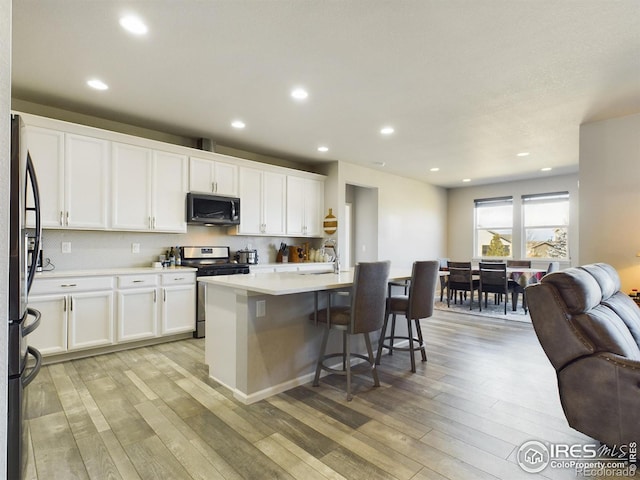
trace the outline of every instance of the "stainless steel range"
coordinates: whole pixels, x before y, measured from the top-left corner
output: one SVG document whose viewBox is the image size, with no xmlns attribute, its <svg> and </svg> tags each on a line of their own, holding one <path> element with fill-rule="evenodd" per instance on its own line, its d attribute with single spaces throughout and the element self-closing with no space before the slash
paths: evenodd
<svg viewBox="0 0 640 480">
<path fill-rule="evenodd" d="M 189 246 L 180 248 L 180 252 L 182 261 L 182 266 L 197 268 L 196 277 L 222 275 L 247 274 L 251 271 L 248 264 L 244 264 L 233 262 L 230 255 L 230 248 L 226 246 Z M 194 338 L 201 338 L 205 336 L 205 306 L 204 285 L 198 282 L 197 292 L 196 327 L 194 334 Z"/>
</svg>

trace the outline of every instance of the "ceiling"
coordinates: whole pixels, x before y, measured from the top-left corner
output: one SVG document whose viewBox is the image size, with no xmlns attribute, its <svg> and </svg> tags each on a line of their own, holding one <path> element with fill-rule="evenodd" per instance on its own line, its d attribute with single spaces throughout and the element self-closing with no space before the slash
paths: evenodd
<svg viewBox="0 0 640 480">
<path fill-rule="evenodd" d="M 217 144 L 307 163 L 341 160 L 449 187 L 480 184 L 577 172 L 579 127 L 582 123 L 640 112 L 640 3 L 636 0 L 517 1 L 507 0 L 324 0 L 211 0 L 206 1 L 22 0 L 13 2 L 12 97 L 192 138 L 212 138 Z M 150 28 L 145 36 L 135 36 L 120 28 L 119 19 L 125 13 L 136 13 Z M 110 85 L 107 91 L 91 90 L 85 82 L 95 76 Z M 305 87 L 310 96 L 300 102 L 289 97 L 293 87 Z M 239 131 L 229 125 L 238 118 L 247 126 Z M 381 136 L 380 128 L 393 125 L 395 133 Z M 316 150 L 321 144 L 330 148 L 325 154 Z"/>
</svg>

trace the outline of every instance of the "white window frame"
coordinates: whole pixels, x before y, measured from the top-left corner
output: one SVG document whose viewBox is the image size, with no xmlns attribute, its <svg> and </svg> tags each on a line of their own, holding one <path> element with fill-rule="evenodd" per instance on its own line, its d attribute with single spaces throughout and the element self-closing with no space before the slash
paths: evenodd
<svg viewBox="0 0 640 480">
<path fill-rule="evenodd" d="M 481 251 L 479 243 L 480 239 L 479 231 L 496 230 L 510 230 L 511 237 L 513 241 L 513 227 L 514 223 L 513 214 L 513 196 L 501 196 L 503 197 L 498 197 L 479 199 L 474 199 L 474 233 L 473 258 L 484 258 Z M 505 206 L 507 205 L 511 206 L 511 221 L 510 226 L 484 225 L 480 228 L 478 225 L 478 208 L 497 206 Z M 506 259 L 513 258 L 513 243 L 512 241 L 509 251 L 509 255 L 503 256 L 496 256 L 488 257 L 497 259 L 501 258 Z"/>
<path fill-rule="evenodd" d="M 560 192 L 554 192 L 525 195 L 521 195 L 522 215 L 522 258 L 534 260 L 570 261 L 569 243 L 570 229 L 570 195 L 568 191 L 562 191 Z M 557 229 L 562 228 L 566 230 L 567 239 L 566 252 L 566 257 L 549 257 L 551 256 L 540 257 L 528 256 L 527 239 L 527 231 L 530 229 Z M 526 207 L 527 204 L 555 203 L 566 198 L 568 215 L 566 224 L 551 223 L 542 225 L 527 226 Z"/>
</svg>

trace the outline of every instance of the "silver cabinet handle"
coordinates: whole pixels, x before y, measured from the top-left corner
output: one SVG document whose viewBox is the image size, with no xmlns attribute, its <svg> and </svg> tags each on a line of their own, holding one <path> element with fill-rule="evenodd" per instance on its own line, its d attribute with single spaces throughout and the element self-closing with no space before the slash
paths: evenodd
<svg viewBox="0 0 640 480">
<path fill-rule="evenodd" d="M 78 285 L 74 283 L 72 284 L 61 284 L 61 287 L 66 288 L 71 287 L 75 287 Z"/>
<path fill-rule="evenodd" d="M 211 182 L 211 189 L 212 193 L 215 193 L 215 182 Z"/>
<path fill-rule="evenodd" d="M 64 221 L 63 217 L 64 213 L 65 212 L 61 211 L 60 212 L 59 224 L 62 226 L 64 225 Z"/>
<path fill-rule="evenodd" d="M 148 219 L 148 223 L 149 229 L 152 229 L 152 225 L 151 216 L 149 216 Z"/>
<path fill-rule="evenodd" d="M 69 220 L 70 214 L 69 216 L 69 211 L 67 211 L 66 214 L 66 226 L 69 226 Z"/>
<path fill-rule="evenodd" d="M 175 280 L 173 281 L 178 281 L 183 280 L 186 278 L 184 277 L 177 277 L 173 279 Z"/>
<path fill-rule="evenodd" d="M 157 291 L 155 290 L 153 291 L 154 295 L 154 300 L 153 300 L 155 304 L 157 301 Z"/>
<path fill-rule="evenodd" d="M 67 297 L 65 297 L 67 296 L 63 297 L 63 312 L 66 312 L 67 310 Z"/>
<path fill-rule="evenodd" d="M 133 280 L 132 284 L 133 283 L 143 283 L 146 281 L 142 280 Z"/>
<path fill-rule="evenodd" d="M 166 296 L 166 289 L 163 289 L 163 300 L 166 304 L 167 297 Z"/>
<path fill-rule="evenodd" d="M 73 297 L 69 297 L 70 305 L 70 311 L 73 311 Z"/>
<path fill-rule="evenodd" d="M 154 215 L 152 222 L 153 222 L 152 225 L 152 229 L 154 229 L 155 231 L 156 227 L 156 218 Z"/>
</svg>

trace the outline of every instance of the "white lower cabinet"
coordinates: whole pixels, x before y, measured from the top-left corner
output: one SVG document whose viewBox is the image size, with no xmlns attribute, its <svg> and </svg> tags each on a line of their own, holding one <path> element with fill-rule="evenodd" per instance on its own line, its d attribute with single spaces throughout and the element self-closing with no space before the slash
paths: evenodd
<svg viewBox="0 0 640 480">
<path fill-rule="evenodd" d="M 117 302 L 118 306 L 117 325 L 117 341 L 122 342 L 149 338 L 157 336 L 157 320 L 158 304 L 157 275 L 138 275 L 136 276 L 119 276 L 117 280 L 118 285 Z"/>
<path fill-rule="evenodd" d="M 159 274 L 143 273 L 134 275 L 70 277 L 56 278 L 37 278 L 29 298 L 29 306 L 42 312 L 40 327 L 29 335 L 29 344 L 34 346 L 45 356 L 141 340 L 193 331 L 195 327 L 195 311 L 196 279 L 194 271 L 176 272 Z"/>
<path fill-rule="evenodd" d="M 111 345 L 114 341 L 113 291 L 103 291 L 101 292 L 88 292 L 69 295 L 68 326 L 68 349 L 70 350 Z"/>
<path fill-rule="evenodd" d="M 109 345 L 114 342 L 113 291 L 96 291 L 78 292 L 71 294 L 32 295 L 29 299 L 29 306 L 38 310 L 42 313 L 40 326 L 29 336 L 29 344 L 34 346 L 43 354 L 63 353 L 69 351 Z M 61 288 L 75 288 L 70 286 Z M 66 283 L 72 284 L 73 280 Z"/>
</svg>

